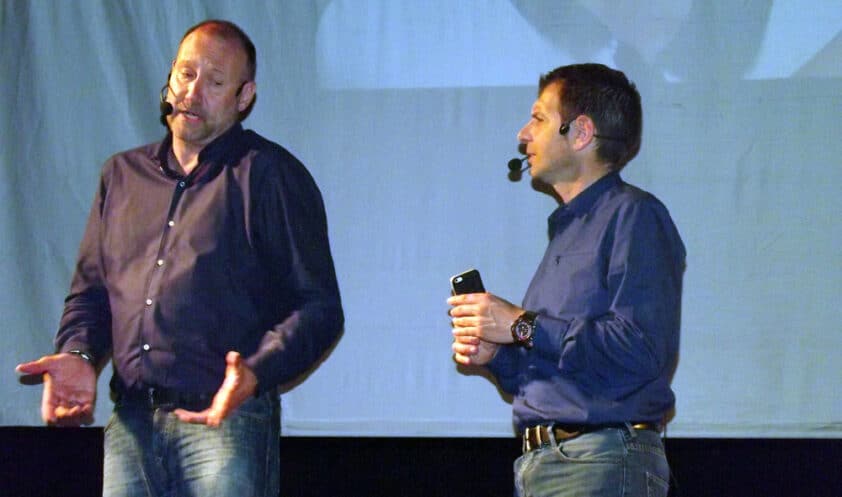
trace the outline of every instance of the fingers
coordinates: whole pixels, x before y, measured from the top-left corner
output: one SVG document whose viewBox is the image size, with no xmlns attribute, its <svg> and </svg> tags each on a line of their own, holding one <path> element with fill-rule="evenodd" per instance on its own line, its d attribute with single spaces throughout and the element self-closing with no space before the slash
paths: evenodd
<svg viewBox="0 0 842 497">
<path fill-rule="evenodd" d="M 55 389 L 54 380 L 50 374 L 45 374 L 45 383 L 41 409 L 42 418 L 47 425 L 70 427 L 92 424 L 93 420 L 94 403 L 82 394 L 66 397 L 58 394 Z"/>
<path fill-rule="evenodd" d="M 232 401 L 232 390 L 234 386 L 230 385 L 230 375 L 227 375 L 219 392 L 215 395 L 211 406 L 206 412 L 205 424 L 212 427 L 218 427 L 229 414 Z"/>
<path fill-rule="evenodd" d="M 482 309 L 488 305 L 491 294 L 485 293 L 476 293 L 474 294 L 464 294 L 452 296 L 447 299 L 447 304 L 451 306 L 449 313 L 452 316 L 458 316 L 475 315 L 481 313 Z"/>
<path fill-rule="evenodd" d="M 202 424 L 213 427 L 218 427 L 229 413 L 229 408 L 230 396 L 221 388 L 219 392 L 215 395 L 210 407 L 199 412 L 191 411 L 181 408 L 173 410 L 173 413 L 180 421 L 193 424 Z"/>
<path fill-rule="evenodd" d="M 474 358 L 479 354 L 481 341 L 479 338 L 468 336 L 454 336 L 454 341 L 451 345 L 454 361 L 460 364 L 467 365 L 474 364 Z"/>
<path fill-rule="evenodd" d="M 455 317 L 450 320 L 450 326 L 453 330 L 453 335 L 472 335 L 478 332 L 477 328 L 479 328 L 482 324 L 483 320 L 476 316 L 465 316 L 463 317 Z"/>
<path fill-rule="evenodd" d="M 451 347 L 453 354 L 453 360 L 459 364 L 466 365 L 471 365 L 470 356 L 478 352 L 478 345 L 462 342 L 457 339 L 452 343 Z"/>
<path fill-rule="evenodd" d="M 229 351 L 226 355 L 226 362 L 227 366 L 231 367 L 240 368 L 242 359 L 239 352 L 233 351 Z"/>
<path fill-rule="evenodd" d="M 93 421 L 93 410 L 91 405 L 75 405 L 70 407 L 60 406 L 56 407 L 54 411 L 55 415 L 55 419 L 50 424 L 55 426 L 70 427 L 91 424 Z"/>
<path fill-rule="evenodd" d="M 453 341 L 451 346 L 453 353 L 453 361 L 463 365 L 485 365 L 495 356 L 500 344 L 510 343 L 511 339 L 509 325 L 502 326 L 494 311 L 501 303 L 511 305 L 498 297 L 488 293 L 477 293 L 473 294 L 454 295 L 447 299 L 447 303 L 452 306 L 448 313 L 451 318 Z"/>
<path fill-rule="evenodd" d="M 199 412 L 188 411 L 184 409 L 179 408 L 174 410 L 173 413 L 180 421 L 193 424 L 207 424 L 207 421 L 209 409 Z"/>
<path fill-rule="evenodd" d="M 19 373 L 32 375 L 41 374 L 44 382 L 41 406 L 41 417 L 45 423 L 58 426 L 75 426 L 92 423 L 96 394 L 96 373 L 90 364 L 70 354 L 60 353 L 42 357 L 35 361 L 20 364 L 15 368 Z"/>
<path fill-rule="evenodd" d="M 478 344 L 463 343 L 457 342 L 453 342 L 451 347 L 454 354 L 465 357 L 475 355 L 479 350 Z"/>
<path fill-rule="evenodd" d="M 491 298 L 492 294 L 485 292 L 481 293 L 472 293 L 453 295 L 447 299 L 447 303 L 452 306 L 456 306 L 460 305 L 469 304 L 479 303 L 487 300 Z"/>
<path fill-rule="evenodd" d="M 51 375 L 47 374 L 44 374 L 44 387 L 42 395 L 41 413 L 43 421 L 48 424 L 57 422 L 57 418 L 55 412 L 57 401 L 56 397 L 53 394 L 53 381 Z"/>
<path fill-rule="evenodd" d="M 479 337 L 467 335 L 454 335 L 454 342 L 456 342 L 465 345 L 478 345 L 481 343 L 481 339 Z"/>
<path fill-rule="evenodd" d="M 251 372 L 243 362 L 240 354 L 235 351 L 229 351 L 226 355 L 226 374 L 220 389 L 214 397 L 212 404 L 207 413 L 206 425 L 215 427 L 219 426 L 229 414 L 254 392 L 255 380 L 253 386 L 247 375 Z"/>
<path fill-rule="evenodd" d="M 453 360 L 459 364 L 466 365 L 471 365 L 470 357 L 463 355 L 455 353 L 453 355 Z"/>
<path fill-rule="evenodd" d="M 219 410 L 211 410 L 206 419 L 206 424 L 211 427 L 219 427 L 227 416 L 227 412 Z"/>
<path fill-rule="evenodd" d="M 226 355 L 226 370 L 222 385 L 214 396 L 210 407 L 200 412 L 194 412 L 176 408 L 173 412 L 181 421 L 196 424 L 203 424 L 213 427 L 218 427 L 239 405 L 253 394 L 257 381 L 249 378 L 250 371 L 244 363 L 240 354 L 235 351 L 229 351 Z"/>
</svg>

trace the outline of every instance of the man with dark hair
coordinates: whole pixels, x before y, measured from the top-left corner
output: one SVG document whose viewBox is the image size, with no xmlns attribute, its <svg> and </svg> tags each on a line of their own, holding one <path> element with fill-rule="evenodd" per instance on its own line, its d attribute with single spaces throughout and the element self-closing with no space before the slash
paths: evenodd
<svg viewBox="0 0 842 497">
<path fill-rule="evenodd" d="M 104 496 L 169 495 L 277 496 L 279 492 L 279 390 L 312 368 L 340 336 L 343 316 L 328 239 L 325 213 L 320 191 L 304 166 L 283 147 L 243 128 L 240 121 L 255 99 L 255 49 L 243 30 L 228 21 L 211 20 L 191 28 L 182 39 L 162 96 L 162 109 L 169 131 L 164 140 L 112 156 L 104 165 L 55 343 L 56 353 L 17 367 L 19 372 L 44 375 L 42 418 L 49 424 L 69 427 L 92 422 L 97 372 L 111 356 L 114 372 L 110 388 L 116 407 L 105 431 Z"/>
<path fill-rule="evenodd" d="M 486 366 L 504 390 L 513 395 L 513 423 L 523 438 L 523 454 L 515 463 L 515 485 L 519 496 L 666 496 L 669 473 L 660 432 L 675 402 L 670 383 L 677 361 L 685 248 L 665 206 L 652 195 L 622 181 L 618 172 L 636 155 L 641 142 L 642 114 L 639 93 L 623 73 L 595 63 L 559 67 L 541 78 L 539 96 L 532 108 L 531 120 L 517 133 L 534 179 L 551 186 L 563 203 L 549 218 L 549 245 L 520 307 L 487 292 L 450 297 L 454 358 L 459 364 Z"/>
</svg>

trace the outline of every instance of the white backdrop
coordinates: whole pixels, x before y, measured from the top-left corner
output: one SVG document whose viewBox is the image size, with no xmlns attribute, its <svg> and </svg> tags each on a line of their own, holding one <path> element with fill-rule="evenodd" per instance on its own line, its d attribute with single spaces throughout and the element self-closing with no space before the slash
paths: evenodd
<svg viewBox="0 0 842 497">
<path fill-rule="evenodd" d="M 328 213 L 331 241 L 346 313 L 345 335 L 325 363 L 283 399 L 283 430 L 285 435 L 511 436 L 510 405 L 482 374 L 456 368 L 449 355 L 448 276 L 469 267 L 481 269 L 488 290 L 519 302 L 546 244 L 546 218 L 555 206 L 549 197 L 506 179 L 506 160 L 516 155 L 515 133 L 528 117 L 540 74 L 565 63 L 597 61 L 622 69 L 637 83 L 644 101 L 645 125 L 642 153 L 625 169 L 624 178 L 658 195 L 670 209 L 688 248 L 680 364 L 673 384 L 679 400 L 669 436 L 708 437 L 842 437 L 842 328 L 835 308 L 842 300 L 842 231 L 839 224 L 842 144 L 842 4 L 835 0 L 701 1 L 593 1 L 523 0 L 447 1 L 336 0 L 275 2 L 2 0 L 0 7 L 0 286 L 0 371 L 7 379 L 0 383 L 0 425 L 39 425 L 40 388 L 19 384 L 13 365 L 49 352 L 102 161 L 115 152 L 159 139 L 164 131 L 157 121 L 157 95 L 184 29 L 210 16 L 234 20 L 250 34 L 258 49 L 258 103 L 245 125 L 286 146 L 308 166 L 322 189 Z M 101 379 L 97 424 L 108 418 L 107 370 Z"/>
</svg>

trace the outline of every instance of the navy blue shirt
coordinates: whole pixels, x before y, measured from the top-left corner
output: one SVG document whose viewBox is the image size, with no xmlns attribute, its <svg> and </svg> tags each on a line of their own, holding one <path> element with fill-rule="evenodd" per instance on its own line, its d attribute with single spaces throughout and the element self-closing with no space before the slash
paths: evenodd
<svg viewBox="0 0 842 497">
<path fill-rule="evenodd" d="M 290 381 L 314 365 L 339 335 L 344 319 L 327 234 L 326 218 L 321 194 L 306 168 L 284 148 L 236 125 L 201 150 L 197 167 L 185 178 L 172 170 L 171 134 L 160 142 L 115 155 L 105 163 L 80 250 L 77 265 L 55 342 L 58 351 L 82 349 L 101 361 L 111 355 L 115 373 L 111 386 L 118 390 L 155 386 L 193 393 L 216 393 L 224 376 L 226 352 L 238 351 L 257 375 L 260 392 Z"/>
<path fill-rule="evenodd" d="M 504 390 L 514 395 L 513 416 L 517 430 L 540 423 L 599 424 L 621 422 L 661 422 L 676 400 L 669 385 L 678 356 L 682 281 L 685 264 L 685 248 L 666 208 L 654 196 L 622 181 L 618 173 L 611 173 L 595 182 L 566 205 L 560 206 L 549 218 L 550 243 L 523 300 L 522 307 L 538 313 L 532 350 L 512 345 L 501 347 L 488 366 Z"/>
</svg>

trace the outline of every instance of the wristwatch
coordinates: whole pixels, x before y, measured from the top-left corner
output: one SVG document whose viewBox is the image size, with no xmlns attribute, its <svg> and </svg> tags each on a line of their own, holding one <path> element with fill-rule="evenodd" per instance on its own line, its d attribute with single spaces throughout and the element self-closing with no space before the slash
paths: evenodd
<svg viewBox="0 0 842 497">
<path fill-rule="evenodd" d="M 528 349 L 533 346 L 533 338 L 537 313 L 530 311 L 525 311 L 511 324 L 511 333 L 515 344 L 522 346 Z"/>
</svg>

